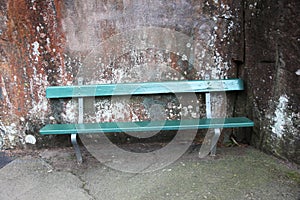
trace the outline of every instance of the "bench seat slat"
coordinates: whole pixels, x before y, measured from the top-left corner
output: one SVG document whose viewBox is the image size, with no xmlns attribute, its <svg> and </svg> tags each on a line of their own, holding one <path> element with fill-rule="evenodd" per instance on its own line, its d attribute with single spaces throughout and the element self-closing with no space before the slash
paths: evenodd
<svg viewBox="0 0 300 200">
<path fill-rule="evenodd" d="M 225 79 L 223 80 L 203 80 L 181 81 L 152 82 L 136 83 L 110 84 L 91 85 L 73 86 L 51 86 L 47 88 L 46 93 L 46 98 L 62 98 L 91 97 L 100 96 L 123 95 L 139 95 L 154 94 L 177 93 L 212 92 L 243 90 L 244 88 L 242 79 Z"/>
<path fill-rule="evenodd" d="M 60 134 L 93 133 L 98 133 L 105 132 L 103 133 L 114 132 L 133 132 L 148 131 L 171 130 L 184 130 L 195 129 L 218 128 L 228 128 L 247 127 L 251 127 L 255 124 L 251 120 L 245 117 L 234 117 L 232 118 L 196 119 L 189 120 L 155 121 L 131 122 L 109 122 L 99 123 L 77 124 L 49 124 L 40 130 L 40 134 L 44 135 L 55 134 Z"/>
</svg>

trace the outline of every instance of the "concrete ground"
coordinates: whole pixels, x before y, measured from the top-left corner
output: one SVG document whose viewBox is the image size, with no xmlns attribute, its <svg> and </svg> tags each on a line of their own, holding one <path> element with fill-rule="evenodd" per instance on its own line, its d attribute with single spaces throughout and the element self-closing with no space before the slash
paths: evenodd
<svg viewBox="0 0 300 200">
<path fill-rule="evenodd" d="M 33 150 L 18 152 L 6 152 L 6 155 L 15 156 L 14 160 L 0 169 L 0 200 L 27 200 L 46 199 L 69 200 L 73 199 L 86 200 L 132 200 L 137 199 L 150 200 L 179 199 L 190 200 L 209 199 L 232 200 L 252 199 L 273 200 L 300 200 L 300 178 L 299 167 L 265 154 L 251 147 L 233 147 L 231 148 L 218 148 L 218 156 L 199 159 L 197 150 L 189 151 L 172 164 L 162 169 L 147 173 L 128 173 L 112 169 L 101 163 L 91 156 L 88 152 L 84 152 L 85 162 L 81 165 L 77 165 L 72 148 Z"/>
</svg>

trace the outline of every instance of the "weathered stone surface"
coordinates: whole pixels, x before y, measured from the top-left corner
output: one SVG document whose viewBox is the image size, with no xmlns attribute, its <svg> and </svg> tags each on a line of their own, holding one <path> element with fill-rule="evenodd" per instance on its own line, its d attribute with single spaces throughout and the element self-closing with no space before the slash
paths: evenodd
<svg viewBox="0 0 300 200">
<path fill-rule="evenodd" d="M 78 77 L 84 77 L 87 83 L 100 83 L 194 79 L 237 77 L 236 66 L 231 64 L 231 60 L 241 60 L 241 54 L 239 50 L 243 40 L 237 40 L 235 35 L 242 35 L 239 29 L 241 22 L 242 5 L 233 1 L 158 1 L 139 1 L 135 0 L 125 1 L 114 0 L 106 1 L 93 0 L 83 1 L 20 1 L 6 0 L 1 2 L 1 52 L 0 98 L 1 104 L 1 115 L 0 124 L 2 143 L 2 147 L 11 147 L 24 143 L 26 134 L 32 134 L 37 136 L 37 145 L 44 145 L 37 133 L 39 129 L 44 123 L 71 122 L 76 121 L 75 101 L 48 101 L 45 97 L 45 88 L 49 85 L 60 85 L 77 84 Z M 96 103 L 96 108 L 87 120 L 101 121 L 122 120 L 140 120 L 149 119 L 150 115 L 142 97 L 123 104 L 118 102 L 114 103 L 103 99 Z M 166 118 L 170 119 L 179 118 L 179 114 L 174 107 L 182 108 L 185 115 L 192 117 L 199 117 L 200 109 L 193 105 L 203 98 L 197 97 L 181 105 L 175 102 L 165 103 Z M 155 97 L 164 102 L 168 102 L 170 97 Z"/>
<path fill-rule="evenodd" d="M 212 78 L 212 79 L 241 77 L 245 80 L 247 91 L 240 94 L 230 94 L 223 98 L 217 98 L 216 104 L 227 98 L 227 115 L 243 116 L 246 112 L 249 117 L 254 119 L 256 124 L 252 137 L 252 144 L 260 148 L 294 161 L 299 161 L 299 73 L 299 3 L 295 0 L 286 1 L 256 0 L 244 1 L 230 0 L 181 0 L 162 1 L 130 0 L 126 1 L 114 0 L 105 1 L 95 0 L 65 0 L 25 1 L 3 0 L 0 5 L 0 148 L 7 148 L 24 145 L 26 134 L 36 135 L 38 146 L 55 144 L 53 137 L 38 137 L 38 130 L 44 123 L 76 122 L 75 100 L 67 101 L 48 101 L 45 97 L 45 88 L 49 85 L 65 85 L 76 84 L 79 77 L 85 78 L 86 83 L 117 83 L 122 82 L 197 79 Z M 147 99 L 141 97 L 119 102 L 97 99 L 94 106 L 88 106 L 88 121 L 137 120 L 146 120 L 152 118 L 147 105 Z M 166 119 L 176 119 L 182 114 L 192 118 L 204 116 L 203 105 L 194 107 L 195 103 L 204 101 L 201 95 L 182 104 L 175 100 L 171 101 L 169 96 L 163 97 L 159 96 L 154 98 L 166 109 Z M 243 136 L 241 140 L 249 141 L 249 137 Z M 222 115 L 220 107 L 215 115 Z M 86 104 L 93 105 L 93 99 Z M 49 138 L 51 142 L 44 143 Z"/>
<path fill-rule="evenodd" d="M 31 132 L 36 133 L 41 124 L 48 120 L 48 103 L 45 97 L 45 89 L 48 84 L 65 84 L 69 78 L 69 74 L 66 72 L 63 61 L 63 57 L 64 37 L 61 30 L 59 1 L 16 1 L 6 0 L 1 2 L 1 45 L 0 50 L 1 54 L 0 71 L 1 102 L 0 127 L 1 132 L 0 136 L 4 141 L 3 146 L 7 148 L 15 146 L 19 144 L 23 144 L 26 133 Z"/>
<path fill-rule="evenodd" d="M 300 65 L 299 57 L 300 53 L 299 22 L 300 24 L 299 15 L 300 5 L 299 1 L 294 0 L 288 1 L 273 1 L 269 0 L 263 1 L 256 1 L 252 0 L 245 3 L 245 39 L 246 43 L 245 60 L 245 66 L 247 66 L 248 98 L 248 102 L 249 108 L 247 113 L 254 118 L 256 126 L 252 138 L 252 143 L 259 148 L 272 153 L 280 157 L 284 157 L 299 163 L 300 159 L 300 112 L 300 89 L 299 91 L 300 77 L 296 73 Z"/>
</svg>

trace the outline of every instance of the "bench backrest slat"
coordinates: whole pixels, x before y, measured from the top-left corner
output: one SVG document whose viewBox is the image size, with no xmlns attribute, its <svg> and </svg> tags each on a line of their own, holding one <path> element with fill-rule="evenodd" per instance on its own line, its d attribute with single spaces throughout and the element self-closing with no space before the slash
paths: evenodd
<svg viewBox="0 0 300 200">
<path fill-rule="evenodd" d="M 176 93 L 207 92 L 215 92 L 228 91 L 243 90 L 244 88 L 242 79 L 226 79 L 224 80 L 203 80 L 181 81 L 155 82 L 133 83 L 111 84 L 90 85 L 64 86 L 51 86 L 47 88 L 46 93 L 46 98 L 70 98 L 85 97 L 104 96 L 127 95 L 135 95 L 158 94 Z"/>
</svg>

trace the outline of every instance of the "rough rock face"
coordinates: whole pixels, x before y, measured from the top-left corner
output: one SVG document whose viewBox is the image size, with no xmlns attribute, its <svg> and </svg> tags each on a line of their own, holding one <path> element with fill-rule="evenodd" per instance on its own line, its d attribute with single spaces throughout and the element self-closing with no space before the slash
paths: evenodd
<svg viewBox="0 0 300 200">
<path fill-rule="evenodd" d="M 11 147 L 24 142 L 25 134 L 35 134 L 38 138 L 37 144 L 43 144 L 37 133 L 43 123 L 72 122 L 76 121 L 75 101 L 48 101 L 45 97 L 45 88 L 49 85 L 62 85 L 77 84 L 78 77 L 83 77 L 86 83 L 111 83 L 145 81 L 174 80 L 213 78 L 227 78 L 236 76 L 236 68 L 231 62 L 232 56 L 240 57 L 240 42 L 234 38 L 242 33 L 239 29 L 240 25 L 241 5 L 237 3 L 222 1 L 192 1 L 188 0 L 178 1 L 144 1 L 136 0 L 122 1 L 118 0 L 102 1 L 97 0 L 81 1 L 58 1 L 54 0 L 38 1 L 20 1 L 7 0 L 1 2 L 1 56 L 1 118 L 0 122 L 2 147 Z M 107 100 L 101 100 L 95 104 L 96 110 L 92 110 L 86 120 L 102 121 L 121 120 L 140 120 L 149 119 L 148 99 L 134 99 L 129 102 L 123 101 L 113 103 Z M 182 105 L 172 101 L 172 97 L 156 97 L 155 101 L 160 102 L 164 105 L 168 119 L 178 118 L 180 114 L 190 117 L 197 117 L 201 114 L 200 109 L 192 105 L 201 100 L 201 96 Z M 176 109 L 181 106 L 183 111 Z"/>
<path fill-rule="evenodd" d="M 300 21 L 299 15 L 300 6 L 300 2 L 295 0 L 285 1 L 275 1 L 267 0 L 265 1 L 248 1 L 245 5 L 245 39 L 246 43 L 245 50 L 245 76 L 247 77 L 249 114 L 254 119 L 256 125 L 252 137 L 252 143 L 257 147 L 272 153 L 280 157 L 284 157 L 299 163 L 300 159 L 300 80 L 300 69 L 300 29 L 299 25 Z"/>
<path fill-rule="evenodd" d="M 65 84 L 70 78 L 64 63 L 64 45 L 65 41 L 63 33 L 61 29 L 61 13 L 59 1 L 21 1 L 3 0 L 0 4 L 1 8 L 0 21 L 0 40 L 1 44 L 0 49 L 0 99 L 1 103 L 0 126 L 0 133 L 1 147 L 11 147 L 23 143 L 26 133 L 37 132 L 39 126 L 47 120 L 48 103 L 45 97 L 45 87 L 50 84 Z"/>
<path fill-rule="evenodd" d="M 24 139 L 27 134 L 35 134 L 39 146 L 56 140 L 38 136 L 37 131 L 44 123 L 71 122 L 76 121 L 75 100 L 67 101 L 48 101 L 45 97 L 45 88 L 50 85 L 66 85 L 77 84 L 78 77 L 83 77 L 86 83 L 114 83 L 144 81 L 179 80 L 232 78 L 240 77 L 246 80 L 247 91 L 241 94 L 214 97 L 216 105 L 227 97 L 227 115 L 247 115 L 255 120 L 256 125 L 251 142 L 258 147 L 295 161 L 299 158 L 299 87 L 299 62 L 296 57 L 299 52 L 299 32 L 296 12 L 299 5 L 296 0 L 284 3 L 256 0 L 243 2 L 234 0 L 173 0 L 169 1 L 151 0 L 110 0 L 106 1 L 96 0 L 47 0 L 43 1 L 31 0 L 16 1 L 12 0 L 2 0 L 0 6 L 0 147 L 7 148 L 24 144 Z M 121 99 L 115 102 L 104 99 L 96 100 L 87 117 L 87 121 L 136 120 L 146 120 L 152 117 L 148 108 L 152 101 L 161 102 L 165 109 L 166 119 L 174 119 L 183 115 L 191 118 L 204 116 L 203 109 L 193 105 L 204 100 L 202 96 L 180 105 L 172 96 L 156 96 L 153 100 L 146 98 L 132 98 L 129 102 Z M 217 108 L 216 115 L 224 112 L 221 108 Z"/>
</svg>

